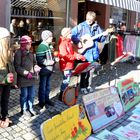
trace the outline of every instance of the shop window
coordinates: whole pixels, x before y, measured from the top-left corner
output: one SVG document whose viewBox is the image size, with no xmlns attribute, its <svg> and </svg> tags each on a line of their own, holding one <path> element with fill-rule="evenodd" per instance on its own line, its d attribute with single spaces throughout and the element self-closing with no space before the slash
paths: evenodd
<svg viewBox="0 0 140 140">
<path fill-rule="evenodd" d="M 41 41 L 41 36 L 40 36 L 42 31 L 47 29 L 53 32 L 54 37 L 57 38 L 59 37 L 61 29 L 65 26 L 66 22 L 65 20 L 66 10 L 66 1 L 60 0 L 11 0 L 11 17 L 10 30 L 12 38 L 12 44 L 18 44 L 18 42 L 21 36 L 26 35 L 32 36 L 33 42 L 37 42 Z"/>
</svg>

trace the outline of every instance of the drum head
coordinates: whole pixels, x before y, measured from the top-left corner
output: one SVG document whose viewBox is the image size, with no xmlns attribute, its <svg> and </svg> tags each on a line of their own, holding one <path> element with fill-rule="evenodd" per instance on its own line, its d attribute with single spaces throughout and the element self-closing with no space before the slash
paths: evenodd
<svg viewBox="0 0 140 140">
<path fill-rule="evenodd" d="M 77 90 L 78 92 L 77 87 L 67 87 L 63 94 L 62 99 L 63 101 L 66 105 L 71 106 L 75 104 L 76 104 L 77 94 Z"/>
</svg>

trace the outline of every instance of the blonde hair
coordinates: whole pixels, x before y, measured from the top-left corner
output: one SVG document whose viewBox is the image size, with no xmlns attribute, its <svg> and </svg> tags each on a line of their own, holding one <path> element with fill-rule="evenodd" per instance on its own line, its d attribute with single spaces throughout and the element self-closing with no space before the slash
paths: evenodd
<svg viewBox="0 0 140 140">
<path fill-rule="evenodd" d="M 86 17 L 91 16 L 94 18 L 96 18 L 96 13 L 92 11 L 88 11 L 86 15 Z"/>
<path fill-rule="evenodd" d="M 0 68 L 6 68 L 7 67 L 7 63 L 11 60 L 12 56 L 12 52 L 10 48 L 10 40 L 9 36 L 1 39 L 0 40 Z"/>
</svg>

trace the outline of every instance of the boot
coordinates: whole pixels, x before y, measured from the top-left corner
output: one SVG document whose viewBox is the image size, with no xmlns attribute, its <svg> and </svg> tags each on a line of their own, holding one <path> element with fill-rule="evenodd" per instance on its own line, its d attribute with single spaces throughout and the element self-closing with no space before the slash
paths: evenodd
<svg viewBox="0 0 140 140">
<path fill-rule="evenodd" d="M 63 91 L 60 91 L 59 96 L 59 100 L 62 101 Z"/>
</svg>

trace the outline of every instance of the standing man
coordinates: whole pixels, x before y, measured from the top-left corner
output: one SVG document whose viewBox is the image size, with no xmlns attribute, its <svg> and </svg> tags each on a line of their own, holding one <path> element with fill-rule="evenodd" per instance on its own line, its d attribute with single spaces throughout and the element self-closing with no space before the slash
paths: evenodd
<svg viewBox="0 0 140 140">
<path fill-rule="evenodd" d="M 102 31 L 99 25 L 95 22 L 96 14 L 96 13 L 92 11 L 88 11 L 86 15 L 86 20 L 83 22 L 79 24 L 72 29 L 72 41 L 79 46 L 79 51 L 83 46 L 81 42 L 81 38 L 85 35 L 89 35 L 91 37 L 95 36 L 101 33 L 102 33 Z M 99 56 L 98 42 L 102 42 L 105 41 L 105 37 L 104 36 L 100 36 L 91 43 L 93 43 L 91 47 L 85 50 L 85 51 L 81 54 L 85 56 L 86 60 L 90 62 L 94 62 L 98 60 Z M 81 78 L 80 83 L 81 93 L 86 94 L 90 92 L 93 92 L 93 90 L 91 86 L 92 80 L 94 69 L 93 69 L 89 71 L 81 74 Z M 107 32 L 103 35 L 107 35 L 109 33 Z M 91 42 L 91 38 L 90 41 Z"/>
</svg>

